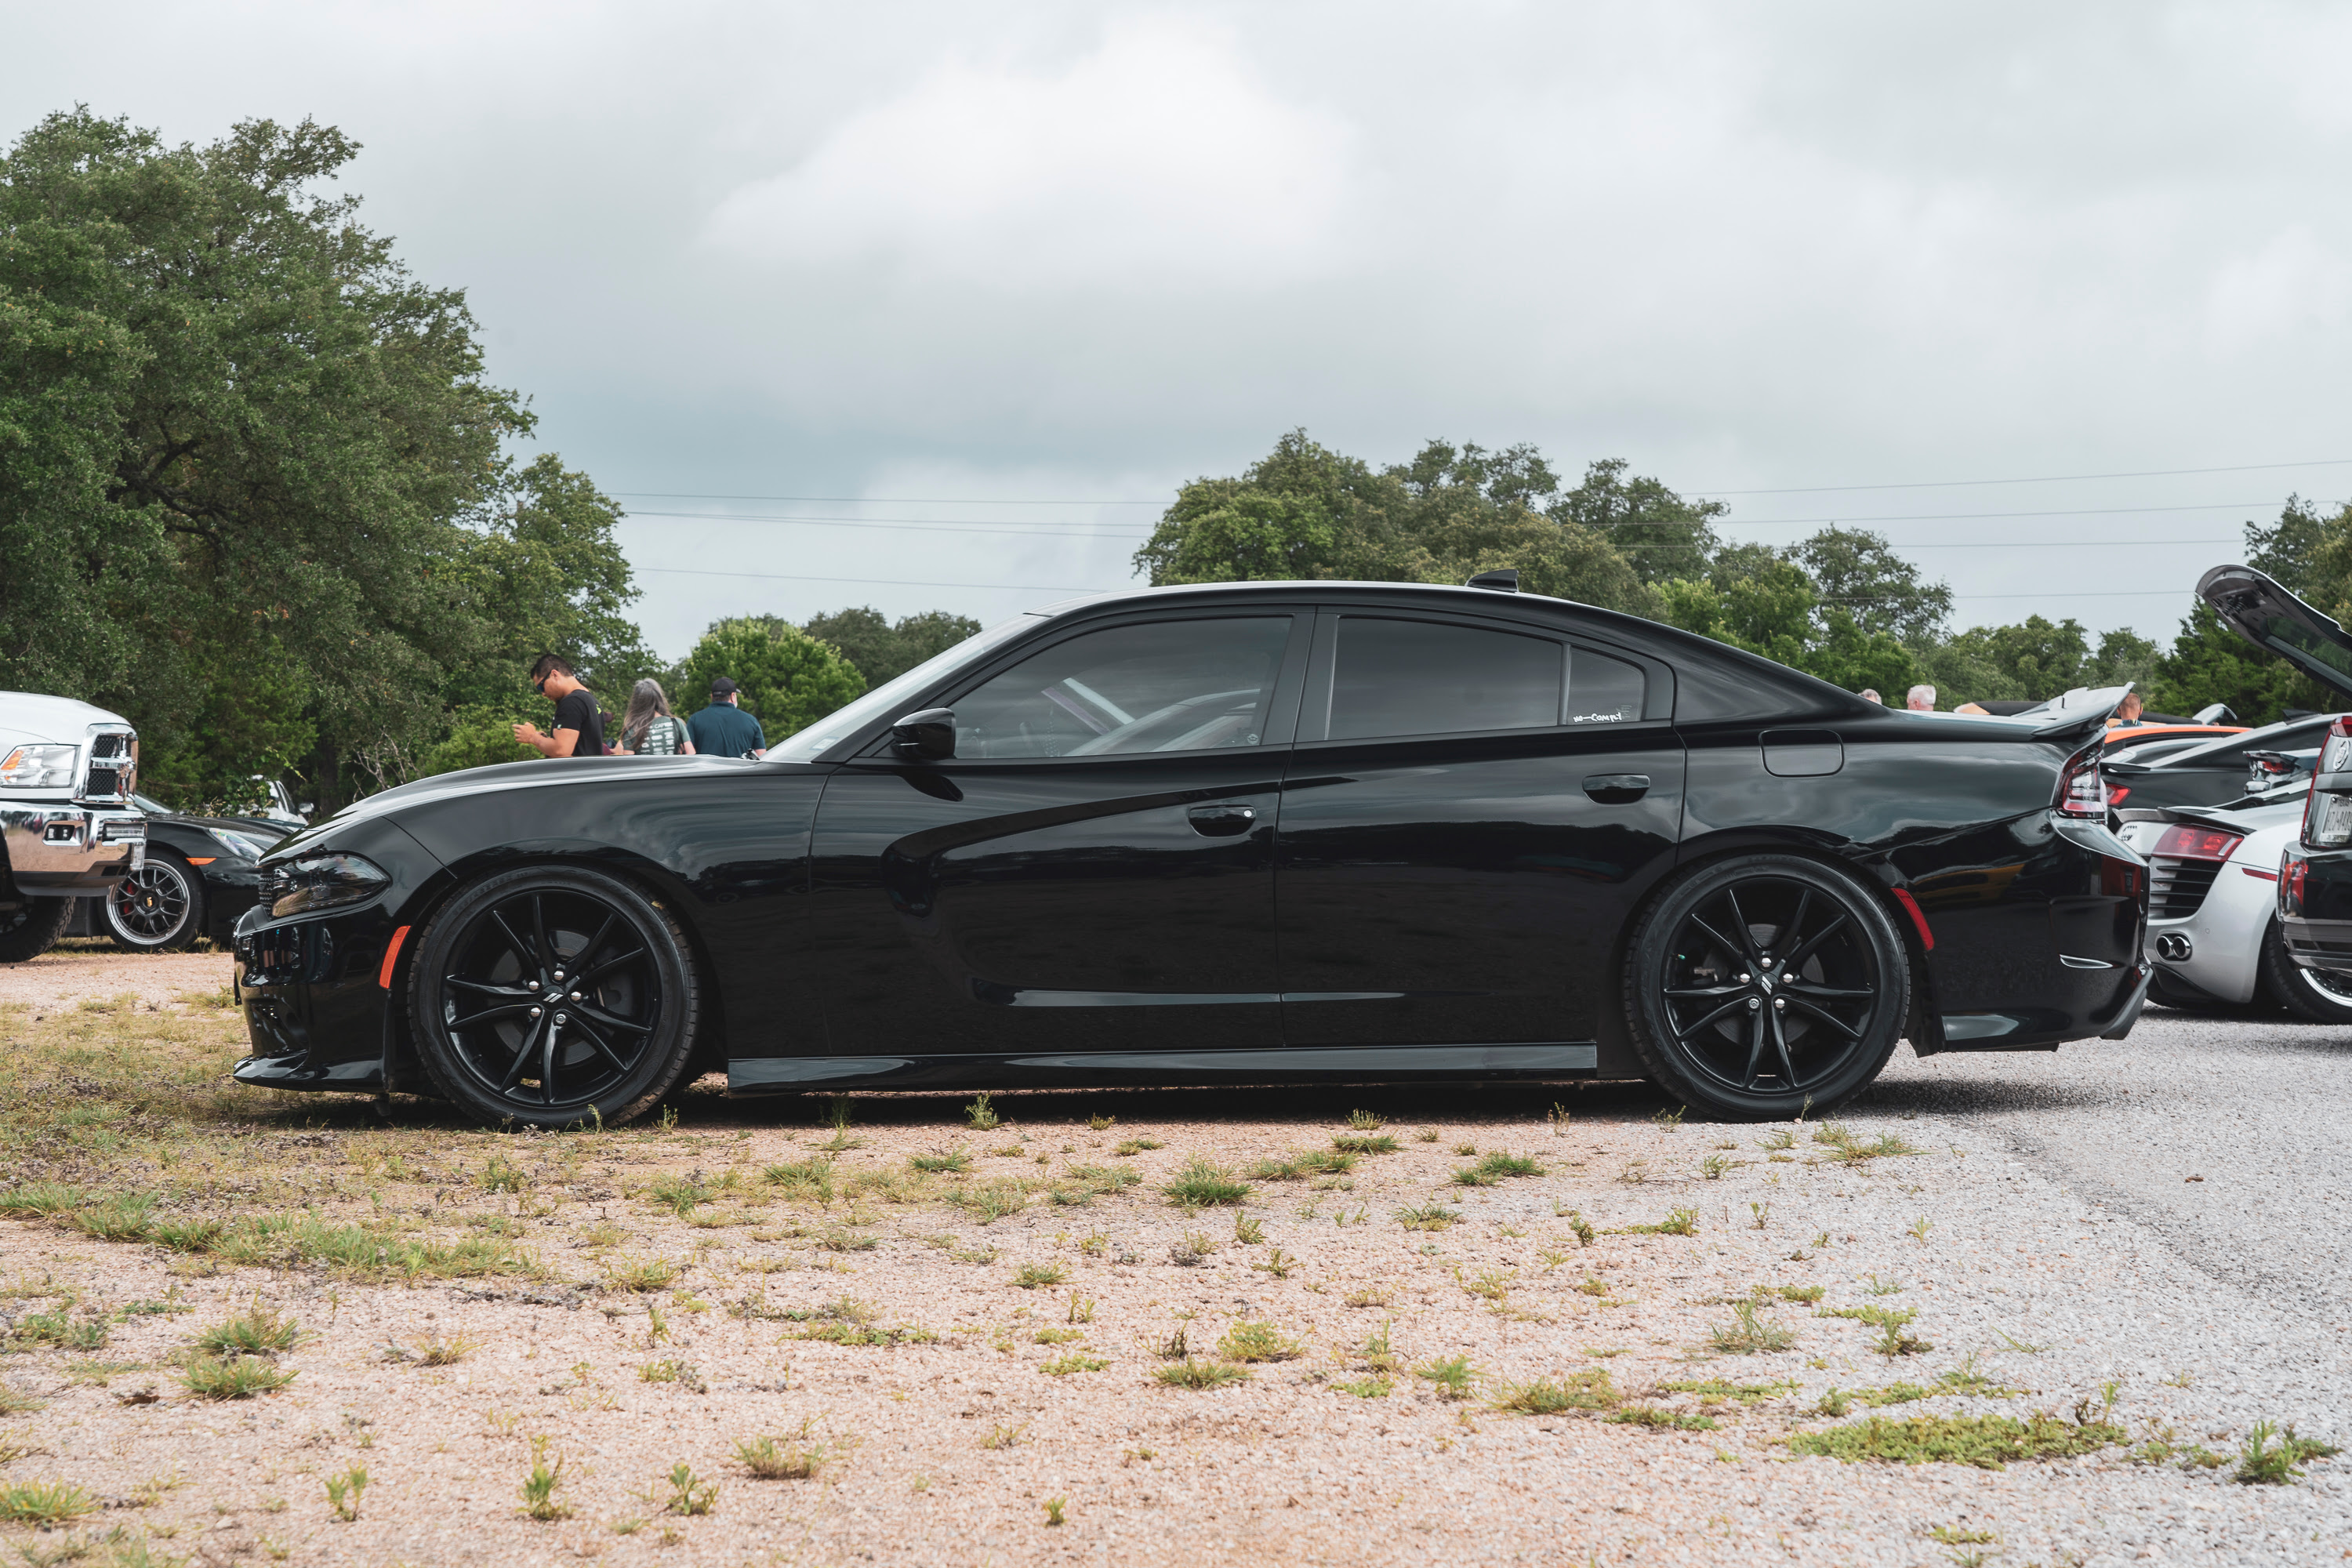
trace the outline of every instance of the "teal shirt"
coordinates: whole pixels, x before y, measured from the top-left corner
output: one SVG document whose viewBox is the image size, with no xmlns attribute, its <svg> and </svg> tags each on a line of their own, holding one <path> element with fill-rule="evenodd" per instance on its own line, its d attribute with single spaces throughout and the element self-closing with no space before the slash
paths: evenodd
<svg viewBox="0 0 2352 1568">
<path fill-rule="evenodd" d="M 715 703 L 691 715 L 688 721 L 688 732 L 698 754 L 739 757 L 751 751 L 765 749 L 764 731 L 757 718 L 730 704 Z"/>
</svg>

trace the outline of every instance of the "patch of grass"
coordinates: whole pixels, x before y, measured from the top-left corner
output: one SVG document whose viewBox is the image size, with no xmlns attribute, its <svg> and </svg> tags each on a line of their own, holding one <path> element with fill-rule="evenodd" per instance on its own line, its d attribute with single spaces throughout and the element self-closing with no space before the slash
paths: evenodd
<svg viewBox="0 0 2352 1568">
<path fill-rule="evenodd" d="M 992 1428 L 991 1432 L 982 1437 L 979 1446 L 985 1450 L 1000 1450 L 1012 1448 L 1024 1441 L 1028 1423 L 1024 1421 L 1017 1424 L 998 1424 Z"/>
<path fill-rule="evenodd" d="M 499 1153 L 494 1153 L 488 1162 L 478 1184 L 486 1191 L 520 1194 L 526 1190 L 529 1179 L 520 1164 Z"/>
<path fill-rule="evenodd" d="M 877 1237 L 843 1229 L 836 1226 L 828 1230 L 816 1238 L 815 1245 L 821 1250 L 839 1253 L 875 1250 L 880 1243 Z"/>
<path fill-rule="evenodd" d="M 1218 1246 L 1215 1238 L 1202 1231 L 1192 1230 L 1185 1233 L 1177 1244 L 1171 1247 L 1170 1261 L 1180 1267 L 1196 1267 L 1214 1253 Z"/>
<path fill-rule="evenodd" d="M 625 1256 L 618 1258 L 605 1258 L 599 1264 L 604 1275 L 604 1288 L 609 1291 L 648 1292 L 667 1289 L 679 1278 L 683 1269 L 676 1263 L 663 1257 L 639 1258 Z"/>
<path fill-rule="evenodd" d="M 1671 1211 L 1667 1218 L 1655 1224 L 1636 1225 L 1618 1228 L 1606 1233 L 1615 1235 L 1669 1235 L 1688 1237 L 1696 1234 L 1696 1211 L 1687 1208 L 1677 1208 Z"/>
<path fill-rule="evenodd" d="M 1433 1199 L 1416 1206 L 1402 1207 L 1395 1211 L 1395 1215 L 1406 1230 L 1444 1231 L 1462 1218 L 1461 1212 L 1448 1208 Z"/>
<path fill-rule="evenodd" d="M 1997 1470 L 2014 1461 L 2074 1458 L 2126 1441 L 2123 1427 L 2106 1422 L 2068 1423 L 2048 1414 L 2037 1414 L 2022 1421 L 2006 1416 L 1920 1416 L 1900 1419 L 1874 1415 L 1862 1422 L 1795 1436 L 1789 1440 L 1792 1452 L 1851 1462 L 1869 1461 L 1912 1464 L 1946 1461 Z"/>
<path fill-rule="evenodd" d="M 49 1528 L 96 1512 L 103 1506 L 98 1498 L 76 1484 L 61 1481 L 16 1483 L 0 1488 L 0 1521 Z"/>
<path fill-rule="evenodd" d="M 274 1355 L 288 1352 L 315 1336 L 302 1331 L 295 1320 L 280 1316 L 276 1310 L 256 1302 L 247 1311 L 204 1331 L 195 1338 L 198 1348 L 215 1356 L 232 1354 Z"/>
<path fill-rule="evenodd" d="M 1266 1272 L 1278 1279 L 1287 1279 L 1294 1270 L 1298 1260 L 1277 1246 L 1269 1249 L 1263 1258 L 1251 1264 L 1253 1270 Z"/>
<path fill-rule="evenodd" d="M 1089 1115 L 1087 1121 L 1088 1131 L 1097 1132 L 1108 1131 L 1116 1123 L 1117 1119 L 1115 1115 L 1095 1113 Z"/>
<path fill-rule="evenodd" d="M 1703 1178 L 1710 1180 L 1719 1180 L 1730 1170 L 1745 1163 L 1729 1159 L 1719 1153 L 1713 1153 L 1705 1157 L 1700 1163 L 1698 1169 Z"/>
<path fill-rule="evenodd" d="M 646 1500 L 661 1512 L 686 1517 L 707 1515 L 714 1510 L 718 1491 L 718 1484 L 699 1479 L 684 1461 L 675 1466 L 664 1481 L 656 1482 L 652 1493 Z M 665 1483 L 668 1489 L 665 1495 L 660 1489 Z"/>
<path fill-rule="evenodd" d="M 1284 1334 L 1273 1322 L 1261 1320 L 1242 1320 L 1231 1323 L 1218 1343 L 1217 1353 L 1224 1361 L 1235 1363 L 1276 1362 L 1296 1358 L 1304 1352 L 1305 1344 Z"/>
<path fill-rule="evenodd" d="M 551 1463 L 547 1456 L 547 1438 L 534 1438 L 531 1467 L 520 1485 L 521 1512 L 535 1521 L 551 1522 L 570 1517 L 573 1510 L 568 1504 L 556 1499 L 553 1493 L 562 1486 L 564 1460 L 560 1455 Z"/>
<path fill-rule="evenodd" d="M 36 1344 L 73 1351 L 89 1351 L 104 1347 L 110 1336 L 110 1327 L 102 1318 L 72 1319 L 68 1306 L 62 1305 L 49 1311 L 28 1314 L 17 1321 L 13 1337 Z"/>
<path fill-rule="evenodd" d="M 1336 1150 L 1328 1152 L 1312 1152 L 1290 1154 L 1279 1159 L 1261 1158 L 1247 1173 L 1250 1179 L 1257 1181 L 1300 1180 L 1320 1174 L 1345 1174 L 1352 1170 L 1358 1157 L 1355 1153 Z"/>
<path fill-rule="evenodd" d="M 1136 1138 L 1123 1141 L 1116 1146 L 1115 1154 L 1130 1157 L 1145 1152 L 1164 1148 L 1165 1144 L 1160 1141 L 1147 1138 Z"/>
<path fill-rule="evenodd" d="M 1791 1347 L 1797 1337 L 1793 1331 L 1759 1318 L 1755 1303 L 1745 1301 L 1734 1305 L 1734 1322 L 1709 1327 L 1710 1346 L 1724 1353 L 1745 1354 L 1776 1352 Z"/>
<path fill-rule="evenodd" d="M 192 1357 L 181 1370 L 182 1382 L 190 1393 L 198 1397 L 215 1400 L 244 1399 L 282 1389 L 296 1380 L 297 1373 L 280 1368 L 265 1356 L 243 1355 L 233 1358 Z"/>
<path fill-rule="evenodd" d="M 1438 1131 L 1434 1129 L 1426 1129 L 1415 1135 L 1415 1141 L 1420 1142 L 1432 1143 L 1439 1142 L 1441 1136 Z"/>
<path fill-rule="evenodd" d="M 1066 1178 L 1083 1184 L 1096 1193 L 1108 1194 L 1141 1183 L 1140 1174 L 1132 1169 L 1090 1164 L 1070 1166 L 1066 1173 Z"/>
<path fill-rule="evenodd" d="M 1002 1119 L 992 1106 L 991 1094 L 983 1090 L 965 1109 L 964 1113 L 969 1126 L 977 1131 L 985 1131 L 993 1130 L 1002 1124 Z"/>
<path fill-rule="evenodd" d="M 1454 1357 L 1433 1360 L 1416 1369 L 1416 1375 L 1434 1384 L 1442 1398 L 1457 1400 L 1470 1397 L 1475 1374 L 1466 1354 Z"/>
<path fill-rule="evenodd" d="M 1458 1268 L 1455 1272 L 1457 1282 L 1468 1293 L 1492 1302 L 1502 1302 L 1507 1296 L 1517 1271 L 1508 1272 L 1490 1268 L 1473 1279 L 1465 1279 Z"/>
<path fill-rule="evenodd" d="M 806 1442 L 811 1423 L 804 1420 L 800 1432 L 780 1437 L 765 1435 L 736 1442 L 733 1458 L 752 1479 L 765 1480 L 814 1479 L 824 1465 L 836 1456 L 824 1445 Z"/>
<path fill-rule="evenodd" d="M 2313 1459 L 2332 1457 L 2342 1451 L 2338 1447 L 2315 1439 L 2299 1437 L 2291 1423 L 2282 1430 L 2267 1420 L 2256 1422 L 2241 1447 L 2238 1465 L 2231 1479 L 2248 1485 L 2288 1485 L 2302 1476 L 2302 1466 Z"/>
<path fill-rule="evenodd" d="M 1073 1351 L 1053 1360 L 1041 1363 L 1038 1370 L 1045 1374 L 1057 1377 L 1107 1369 L 1110 1363 L 1107 1359 L 1091 1356 Z"/>
<path fill-rule="evenodd" d="M 984 1226 L 1022 1211 L 1027 1205 L 1027 1191 L 1018 1179 L 1000 1178 L 990 1182 L 967 1186 L 950 1195 L 950 1200 L 964 1209 L 976 1223 Z"/>
<path fill-rule="evenodd" d="M 1392 1392 L 1394 1386 L 1386 1377 L 1376 1374 L 1359 1379 L 1336 1382 L 1331 1385 L 1338 1391 L 1356 1397 L 1368 1399 L 1384 1397 Z"/>
<path fill-rule="evenodd" d="M 845 1322 L 834 1322 L 793 1333 L 790 1337 L 851 1347 L 894 1347 L 909 1344 L 939 1343 L 940 1336 L 934 1331 L 918 1325 L 903 1324 L 882 1327 Z"/>
<path fill-rule="evenodd" d="M 1733 1400 L 1747 1406 L 1797 1390 L 1799 1384 L 1792 1380 L 1759 1384 L 1729 1384 L 1718 1378 L 1701 1381 L 1662 1382 L 1658 1386 L 1662 1392 L 1689 1394 L 1697 1396 L 1704 1407 Z"/>
<path fill-rule="evenodd" d="M 1394 1299 L 1393 1289 L 1384 1286 L 1370 1286 L 1358 1289 L 1344 1298 L 1344 1304 L 1350 1308 L 1370 1308 L 1389 1306 Z"/>
<path fill-rule="evenodd" d="M 1923 1152 L 1895 1134 L 1885 1134 L 1874 1140 L 1865 1139 L 1838 1123 L 1823 1123 L 1814 1130 L 1812 1141 L 1829 1150 L 1832 1159 L 1840 1163 L 1854 1165 L 1865 1165 L 1871 1161 L 1884 1157 L 1912 1156 Z"/>
<path fill-rule="evenodd" d="M 1346 1124 L 1351 1131 L 1359 1132 L 1376 1132 L 1387 1124 L 1387 1120 L 1372 1111 L 1360 1109 L 1351 1110 Z"/>
<path fill-rule="evenodd" d="M 673 1384 L 698 1393 L 707 1392 L 707 1382 L 692 1363 L 676 1358 L 666 1358 L 641 1364 L 638 1370 L 640 1381 L 649 1384 Z"/>
<path fill-rule="evenodd" d="M 1260 1244 L 1264 1241 L 1263 1225 L 1261 1221 L 1245 1214 L 1237 1214 L 1235 1217 L 1234 1240 L 1238 1245 L 1252 1246 Z"/>
<path fill-rule="evenodd" d="M 1343 1152 L 1358 1155 L 1371 1155 L 1396 1152 L 1401 1146 L 1393 1136 L 1366 1132 L 1352 1132 L 1338 1135 L 1333 1140 L 1334 1148 Z"/>
<path fill-rule="evenodd" d="M 1632 1405 L 1614 1411 L 1606 1419 L 1614 1424 L 1638 1425 L 1656 1428 L 1688 1430 L 1716 1430 L 1718 1425 L 1711 1416 L 1676 1412 L 1655 1405 Z"/>
<path fill-rule="evenodd" d="M 1769 1290 L 1785 1301 L 1810 1305 L 1818 1303 L 1825 1295 L 1825 1288 L 1818 1285 L 1783 1286 L 1758 1287 L 1759 1290 Z"/>
<path fill-rule="evenodd" d="M 354 1465 L 339 1475 L 324 1478 L 323 1486 L 337 1519 L 345 1523 L 358 1520 L 362 1497 L 369 1482 L 368 1473 L 363 1468 Z"/>
<path fill-rule="evenodd" d="M 1598 1412 L 1615 1409 L 1622 1400 L 1606 1368 L 1597 1368 L 1568 1373 L 1559 1378 L 1540 1378 L 1528 1383 L 1502 1385 L 1489 1400 L 1490 1408 L 1502 1412 L 1543 1415 L 1574 1412 Z M 1446 1397 L 1460 1398 L 1467 1396 L 1466 1377 L 1459 1385 L 1446 1384 Z"/>
<path fill-rule="evenodd" d="M 446 1366 L 458 1363 L 480 1346 L 481 1341 L 461 1333 L 446 1337 L 434 1336 L 416 1342 L 415 1347 L 415 1359 L 422 1364 L 428 1366 Z"/>
<path fill-rule="evenodd" d="M 1181 1361 L 1156 1368 L 1153 1374 L 1155 1381 L 1166 1386 L 1200 1390 L 1215 1388 L 1249 1379 L 1252 1374 L 1243 1366 L 1223 1362 L 1197 1361 L 1188 1356 Z"/>
<path fill-rule="evenodd" d="M 1083 1331 L 1074 1329 L 1049 1327 L 1039 1328 L 1032 1336 L 1032 1342 L 1045 1345 L 1051 1345 L 1082 1340 L 1087 1336 Z"/>
<path fill-rule="evenodd" d="M 1253 1192 L 1251 1184 L 1202 1157 L 1195 1156 L 1162 1190 L 1171 1203 L 1188 1207 L 1239 1205 L 1246 1201 Z"/>
<path fill-rule="evenodd" d="M 1890 1358 L 1896 1355 L 1920 1353 L 1933 1349 L 1933 1344 L 1910 1334 L 1907 1325 L 1916 1318 L 1916 1309 L 1898 1310 L 1871 1306 L 1862 1307 L 1817 1310 L 1817 1316 L 1841 1318 L 1862 1321 L 1880 1330 L 1880 1337 L 1871 1347 L 1874 1352 Z"/>
<path fill-rule="evenodd" d="M 36 1412 L 44 1407 L 44 1401 L 0 1383 L 0 1416 Z"/>
<path fill-rule="evenodd" d="M 1059 1264 L 1024 1264 L 1020 1267 L 1013 1282 L 1018 1288 L 1030 1289 L 1060 1285 L 1066 1280 L 1066 1273 Z"/>
<path fill-rule="evenodd" d="M 971 1169 L 972 1156 L 966 1151 L 960 1149 L 911 1156 L 909 1163 L 911 1169 L 922 1173 L 963 1173 Z"/>
<path fill-rule="evenodd" d="M 835 1163 L 832 1159 L 812 1157 L 799 1161 L 771 1164 L 763 1169 L 762 1177 L 770 1184 L 785 1189 L 785 1196 L 813 1201 L 828 1207 L 835 1195 Z"/>
<path fill-rule="evenodd" d="M 683 1218 L 693 1208 L 709 1201 L 713 1194 L 712 1190 L 697 1178 L 678 1175 L 665 1175 L 656 1179 L 645 1190 L 645 1195 L 657 1205 L 666 1208 Z"/>
</svg>

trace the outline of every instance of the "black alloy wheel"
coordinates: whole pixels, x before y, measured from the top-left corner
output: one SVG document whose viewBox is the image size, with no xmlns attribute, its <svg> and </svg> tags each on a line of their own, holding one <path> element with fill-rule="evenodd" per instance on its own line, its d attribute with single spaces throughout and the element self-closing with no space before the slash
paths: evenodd
<svg viewBox="0 0 2352 1568">
<path fill-rule="evenodd" d="M 1685 1105 L 1729 1120 L 1763 1120 L 1827 1110 L 1874 1079 L 1895 1048 L 1908 1014 L 1911 975 L 1898 932 L 1876 898 L 1846 873 L 1798 857 L 1759 853 L 1700 866 L 1670 882 L 1643 910 L 1628 942 L 1627 1004 L 1634 1045 L 1654 1081 Z"/>
<path fill-rule="evenodd" d="M 593 1119 L 614 1125 L 642 1114 L 678 1084 L 693 1054 L 698 1015 L 698 983 L 684 935 L 668 913 L 635 886 L 602 872 L 549 866 L 494 875 L 464 890 L 433 918 L 411 967 L 410 1012 L 420 1056 L 439 1090 L 484 1121 L 510 1120 L 553 1129 Z"/>
<path fill-rule="evenodd" d="M 104 919 L 109 932 L 117 946 L 142 952 L 183 950 L 192 945 L 202 932 L 205 899 L 201 876 L 193 866 L 170 854 L 150 851 L 142 866 L 103 897 Z"/>
</svg>

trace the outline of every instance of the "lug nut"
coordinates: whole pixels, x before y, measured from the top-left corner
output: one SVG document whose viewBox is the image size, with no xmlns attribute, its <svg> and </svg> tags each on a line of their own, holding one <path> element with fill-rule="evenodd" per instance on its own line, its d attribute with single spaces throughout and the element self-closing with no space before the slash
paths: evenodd
<svg viewBox="0 0 2352 1568">
<path fill-rule="evenodd" d="M 554 1016 L 553 1021 L 555 1025 L 562 1026 L 568 1023 L 568 1016 L 564 1014 L 559 1013 Z"/>
<path fill-rule="evenodd" d="M 570 994 L 569 999 L 572 1002 L 576 1003 L 583 1000 L 582 994 L 575 991 Z"/>
<path fill-rule="evenodd" d="M 524 981 L 525 989 L 537 989 L 539 983 L 534 979 Z"/>
<path fill-rule="evenodd" d="M 529 1009 L 529 1016 L 534 1019 L 541 1016 L 542 1012 L 541 1008 L 534 1006 Z"/>
<path fill-rule="evenodd" d="M 1784 997 L 1774 997 L 1773 1004 L 1776 1009 L 1780 1009 L 1785 1008 L 1786 1002 Z"/>
<path fill-rule="evenodd" d="M 1751 996 L 1747 1003 L 1750 1010 L 1758 1010 L 1760 1006 L 1760 1000 Z"/>
</svg>

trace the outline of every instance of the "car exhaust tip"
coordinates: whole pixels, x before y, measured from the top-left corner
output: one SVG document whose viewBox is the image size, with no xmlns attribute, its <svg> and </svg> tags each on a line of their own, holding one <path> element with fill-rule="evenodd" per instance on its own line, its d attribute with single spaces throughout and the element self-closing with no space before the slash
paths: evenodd
<svg viewBox="0 0 2352 1568">
<path fill-rule="evenodd" d="M 2194 950 L 2190 937 L 2179 932 L 2167 932 L 2158 937 L 2156 943 L 2157 955 L 2162 960 L 2174 963 L 2185 962 L 2192 957 Z"/>
</svg>

